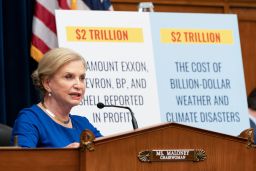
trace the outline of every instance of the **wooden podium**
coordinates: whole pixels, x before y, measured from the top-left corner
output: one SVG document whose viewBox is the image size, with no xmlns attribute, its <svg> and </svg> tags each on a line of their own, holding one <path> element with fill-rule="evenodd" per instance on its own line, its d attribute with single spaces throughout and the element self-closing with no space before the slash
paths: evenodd
<svg viewBox="0 0 256 171">
<path fill-rule="evenodd" d="M 0 170 L 7 171 L 26 171 L 30 170 L 37 171 L 168 171 L 172 170 L 179 171 L 240 171 L 244 170 L 249 171 L 254 171 L 256 168 L 256 150 L 248 139 L 230 136 L 200 129 L 173 123 L 169 123 L 144 129 L 140 129 L 128 133 L 96 139 L 93 143 L 87 142 L 81 142 L 81 148 L 77 149 L 42 149 L 0 148 Z M 193 152 L 193 150 L 201 152 L 201 156 L 196 156 L 197 153 L 192 153 L 198 160 L 192 159 L 188 156 L 191 160 L 176 159 L 171 161 L 165 159 L 170 158 L 174 159 L 173 155 L 179 155 L 184 157 L 185 153 L 181 151 L 188 151 Z M 155 159 L 158 161 L 147 161 L 147 159 Z M 179 154 L 174 154 L 170 152 L 179 152 Z M 165 160 L 158 160 L 160 156 Z M 90 151 L 92 148 L 95 150 Z M 166 151 L 168 154 L 166 157 Z"/>
</svg>

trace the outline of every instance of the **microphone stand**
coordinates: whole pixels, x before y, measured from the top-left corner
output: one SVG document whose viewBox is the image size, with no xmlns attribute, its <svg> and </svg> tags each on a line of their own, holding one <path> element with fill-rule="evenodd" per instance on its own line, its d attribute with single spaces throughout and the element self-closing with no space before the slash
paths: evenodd
<svg viewBox="0 0 256 171">
<path fill-rule="evenodd" d="M 110 105 L 104 105 L 104 107 L 115 107 L 127 109 L 130 111 L 132 119 L 132 123 L 134 131 L 136 129 L 138 129 L 138 125 L 135 117 L 133 112 L 132 111 L 129 107 L 122 106 Z"/>
</svg>

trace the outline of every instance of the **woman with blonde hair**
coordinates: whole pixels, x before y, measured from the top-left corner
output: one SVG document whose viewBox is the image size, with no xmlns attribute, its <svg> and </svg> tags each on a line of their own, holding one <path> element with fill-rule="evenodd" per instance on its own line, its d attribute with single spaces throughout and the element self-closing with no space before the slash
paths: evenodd
<svg viewBox="0 0 256 171">
<path fill-rule="evenodd" d="M 79 147 L 80 135 L 83 130 L 88 129 L 94 133 L 97 138 L 103 135 L 92 125 L 86 117 L 71 115 L 70 112 L 72 108 L 80 103 L 84 96 L 85 90 L 85 78 L 86 64 L 84 58 L 72 50 L 65 48 L 56 48 L 46 53 L 43 58 L 39 61 L 38 68 L 32 73 L 32 79 L 34 84 L 40 91 L 42 95 L 42 99 L 40 103 L 31 106 L 31 107 L 21 110 L 15 122 L 13 129 L 12 137 L 17 136 L 18 138 L 18 145 L 22 147 Z"/>
</svg>

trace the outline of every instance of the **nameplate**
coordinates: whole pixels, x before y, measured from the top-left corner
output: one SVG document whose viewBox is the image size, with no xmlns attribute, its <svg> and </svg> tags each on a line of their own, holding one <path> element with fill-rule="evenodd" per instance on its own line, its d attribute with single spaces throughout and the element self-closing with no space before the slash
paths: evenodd
<svg viewBox="0 0 256 171">
<path fill-rule="evenodd" d="M 159 149 L 157 150 L 147 150 L 139 152 L 138 159 L 142 162 L 153 162 L 172 161 L 191 161 L 196 162 L 205 160 L 207 156 L 204 150 L 202 149 L 167 149 L 163 150 Z"/>
</svg>

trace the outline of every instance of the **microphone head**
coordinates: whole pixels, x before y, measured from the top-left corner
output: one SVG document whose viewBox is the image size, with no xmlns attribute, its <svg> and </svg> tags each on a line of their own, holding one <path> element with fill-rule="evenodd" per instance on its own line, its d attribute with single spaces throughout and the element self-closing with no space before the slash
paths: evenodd
<svg viewBox="0 0 256 171">
<path fill-rule="evenodd" d="M 100 101 L 97 105 L 98 108 L 101 109 L 105 107 L 106 106 L 102 103 Z"/>
</svg>

